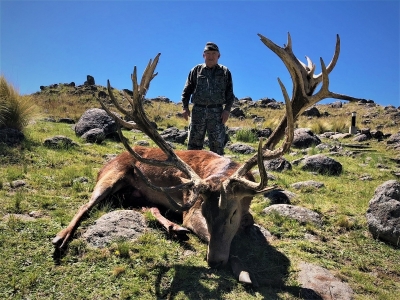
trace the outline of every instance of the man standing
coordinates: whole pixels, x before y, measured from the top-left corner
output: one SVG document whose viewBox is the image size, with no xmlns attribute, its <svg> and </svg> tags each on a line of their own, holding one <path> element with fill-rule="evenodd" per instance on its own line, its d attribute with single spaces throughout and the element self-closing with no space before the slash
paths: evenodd
<svg viewBox="0 0 400 300">
<path fill-rule="evenodd" d="M 192 112 L 188 145 L 188 150 L 202 150 L 206 131 L 208 135 L 210 150 L 220 155 L 224 155 L 225 129 L 225 124 L 229 117 L 230 111 L 234 101 L 232 77 L 228 68 L 218 63 L 220 56 L 219 48 L 215 43 L 209 42 L 205 45 L 203 53 L 204 63 L 197 65 L 191 69 L 182 92 L 183 116 L 187 121 L 191 114 L 189 107 L 189 99 L 194 104 Z"/>
</svg>

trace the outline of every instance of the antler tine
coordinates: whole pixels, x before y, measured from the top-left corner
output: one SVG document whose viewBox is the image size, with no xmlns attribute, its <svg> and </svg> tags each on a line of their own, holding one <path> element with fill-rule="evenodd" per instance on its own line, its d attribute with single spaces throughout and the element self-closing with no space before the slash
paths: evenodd
<svg viewBox="0 0 400 300">
<path fill-rule="evenodd" d="M 287 40 L 287 44 L 285 45 L 285 49 L 286 48 L 291 51 L 292 51 L 292 42 L 291 37 L 289 31 L 288 33 Z"/>
<path fill-rule="evenodd" d="M 125 128 L 132 129 L 139 129 L 137 125 L 125 121 L 120 118 L 110 110 L 100 98 L 96 97 L 97 101 L 98 100 L 102 107 L 108 114 L 110 116 L 121 126 Z M 113 104 L 121 113 L 125 114 L 129 114 L 129 112 L 125 110 L 122 106 L 121 107 L 113 94 L 109 80 L 107 80 L 107 87 L 109 94 L 110 97 Z"/>
<path fill-rule="evenodd" d="M 137 77 L 137 70 L 135 65 L 133 74 L 131 76 L 133 84 L 134 93 L 132 101 L 132 111 L 128 114 L 135 122 L 140 129 L 142 131 L 152 139 L 167 155 L 167 160 L 163 161 L 147 159 L 142 158 L 136 153 L 133 150 L 127 143 L 124 145 L 131 154 L 135 156 L 135 158 L 143 162 L 155 165 L 174 166 L 188 175 L 198 181 L 200 178 L 193 170 L 190 166 L 185 163 L 175 154 L 173 150 L 158 133 L 147 117 L 143 107 L 143 99 L 149 87 L 151 80 L 159 73 L 154 73 L 161 53 L 158 53 L 154 60 L 150 60 L 143 74 L 140 86 L 138 86 Z"/>
<path fill-rule="evenodd" d="M 134 68 L 132 75 L 131 73 L 131 78 L 133 86 L 133 94 L 135 98 L 135 96 L 138 97 L 139 95 L 139 88 L 137 80 L 137 69 L 135 65 Z M 132 106 L 133 108 L 133 104 L 132 102 Z"/>
<path fill-rule="evenodd" d="M 338 60 L 340 52 L 340 38 L 338 34 L 336 36 L 336 42 L 334 55 L 331 61 L 326 68 L 328 75 L 334 68 Z M 321 81 L 320 77 L 323 76 L 323 72 L 322 72 L 317 75 L 314 75 L 314 79 L 320 80 L 317 82 L 320 82 Z"/>
<path fill-rule="evenodd" d="M 307 66 L 308 70 L 307 70 L 309 75 L 312 76 L 313 76 L 313 75 L 315 71 L 315 67 L 316 67 L 314 63 L 312 61 L 307 55 L 306 58 L 308 64 Z"/>
<path fill-rule="evenodd" d="M 321 67 L 322 71 L 321 74 L 322 82 L 322 86 L 321 88 L 315 95 L 311 96 L 310 101 L 313 105 L 314 104 L 325 98 L 329 97 L 330 94 L 329 89 L 329 78 L 327 69 L 324 62 L 322 58 L 320 58 Z"/>
<path fill-rule="evenodd" d="M 150 59 L 148 64 L 142 76 L 142 77 L 140 85 L 140 92 L 142 97 L 144 97 L 148 90 L 150 85 L 151 80 L 159 73 L 154 73 L 155 70 L 159 60 L 161 53 L 157 53 L 159 54 L 154 58 L 154 62 Z"/>
<path fill-rule="evenodd" d="M 123 91 L 123 95 L 124 95 L 126 99 L 129 103 L 132 108 L 133 104 L 132 100 L 130 96 L 127 92 L 126 93 L 124 89 Z"/>
<path fill-rule="evenodd" d="M 130 113 L 122 107 L 117 100 L 114 95 L 112 91 L 112 90 L 109 79 L 108 81 L 107 79 L 107 89 L 109 93 L 109 95 L 111 99 L 112 103 L 122 114 L 127 115 Z M 107 109 L 106 111 L 108 112 Z"/>
</svg>

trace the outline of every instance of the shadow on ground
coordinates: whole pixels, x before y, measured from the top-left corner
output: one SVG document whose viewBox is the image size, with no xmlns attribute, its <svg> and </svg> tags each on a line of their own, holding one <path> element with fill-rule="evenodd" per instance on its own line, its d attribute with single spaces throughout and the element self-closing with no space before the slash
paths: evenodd
<svg viewBox="0 0 400 300">
<path fill-rule="evenodd" d="M 285 281 L 288 275 L 290 264 L 290 260 L 283 254 L 269 244 L 258 226 L 253 226 L 238 234 L 232 242 L 231 251 L 231 255 L 238 257 L 250 273 L 258 286 L 247 285 L 240 283 L 234 277 L 229 266 L 221 270 L 217 270 L 204 267 L 190 266 L 185 266 L 177 264 L 172 266 L 175 274 L 172 281 L 167 283 L 167 272 L 171 269 L 164 266 L 158 268 L 158 275 L 155 288 L 158 297 L 164 299 L 173 299 L 178 296 L 183 296 L 189 299 L 222 299 L 224 295 L 234 289 L 239 285 L 242 285 L 244 293 L 248 293 L 249 297 L 253 295 L 261 296 L 265 299 L 278 299 L 282 297 L 278 294 L 286 293 L 298 299 L 322 299 L 314 291 L 296 286 L 286 286 Z"/>
</svg>

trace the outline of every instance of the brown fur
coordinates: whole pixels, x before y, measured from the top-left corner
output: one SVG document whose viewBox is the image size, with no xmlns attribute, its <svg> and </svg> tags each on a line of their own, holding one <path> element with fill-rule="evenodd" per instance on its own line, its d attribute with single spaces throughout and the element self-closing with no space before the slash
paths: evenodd
<svg viewBox="0 0 400 300">
<path fill-rule="evenodd" d="M 225 252 L 221 257 L 217 254 L 216 262 L 209 260 L 210 264 L 218 265 L 227 261 L 231 240 L 242 223 L 248 223 L 249 217 L 249 208 L 252 197 L 242 197 L 242 199 L 229 199 L 228 208 L 224 210 L 225 218 L 218 205 L 221 183 L 236 171 L 240 165 L 225 157 L 220 156 L 210 151 L 198 150 L 182 150 L 175 153 L 192 168 L 202 179 L 206 179 L 209 186 L 208 191 L 200 195 L 193 206 L 189 210 L 182 213 L 184 228 L 162 217 L 157 208 L 158 207 L 172 210 L 176 210 L 169 202 L 165 194 L 154 190 L 145 183 L 136 173 L 133 166 L 134 163 L 154 185 L 162 187 L 171 187 L 182 183 L 181 177 L 188 178 L 181 171 L 173 167 L 161 167 L 140 163 L 128 152 L 124 152 L 104 165 L 98 174 L 97 182 L 89 202 L 81 207 L 67 227 L 58 233 L 53 243 L 58 246 L 64 246 L 76 228 L 83 215 L 99 202 L 123 189 L 129 188 L 131 198 L 146 200 L 146 205 L 161 224 L 171 233 L 178 236 L 188 233 L 185 228 L 189 229 L 206 242 L 210 242 L 211 236 L 216 235 L 215 239 L 221 240 L 217 235 L 226 236 L 228 245 L 217 245 L 215 251 L 209 249 L 209 252 Z M 133 150 L 144 158 L 164 160 L 168 157 L 160 148 L 149 148 L 138 146 Z M 185 204 L 189 195 L 186 191 L 175 191 L 170 194 L 178 204 Z M 232 229 L 226 229 L 224 224 L 228 221 L 224 219 L 229 219 L 230 223 L 235 219 Z M 254 181 L 254 177 L 248 172 L 245 178 Z M 231 218 L 232 214 L 236 218 Z M 209 231 L 213 229 L 215 233 Z"/>
</svg>

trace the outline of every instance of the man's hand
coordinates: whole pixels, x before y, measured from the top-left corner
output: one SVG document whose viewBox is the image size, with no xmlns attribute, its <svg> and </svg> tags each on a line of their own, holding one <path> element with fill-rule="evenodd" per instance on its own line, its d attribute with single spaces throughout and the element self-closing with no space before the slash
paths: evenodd
<svg viewBox="0 0 400 300">
<path fill-rule="evenodd" d="M 224 109 L 221 115 L 222 122 L 224 125 L 227 121 L 230 115 L 230 112 L 225 110 Z"/>
<path fill-rule="evenodd" d="M 190 112 L 189 108 L 184 108 L 183 111 L 182 115 L 186 121 L 187 121 L 190 116 Z"/>
</svg>

